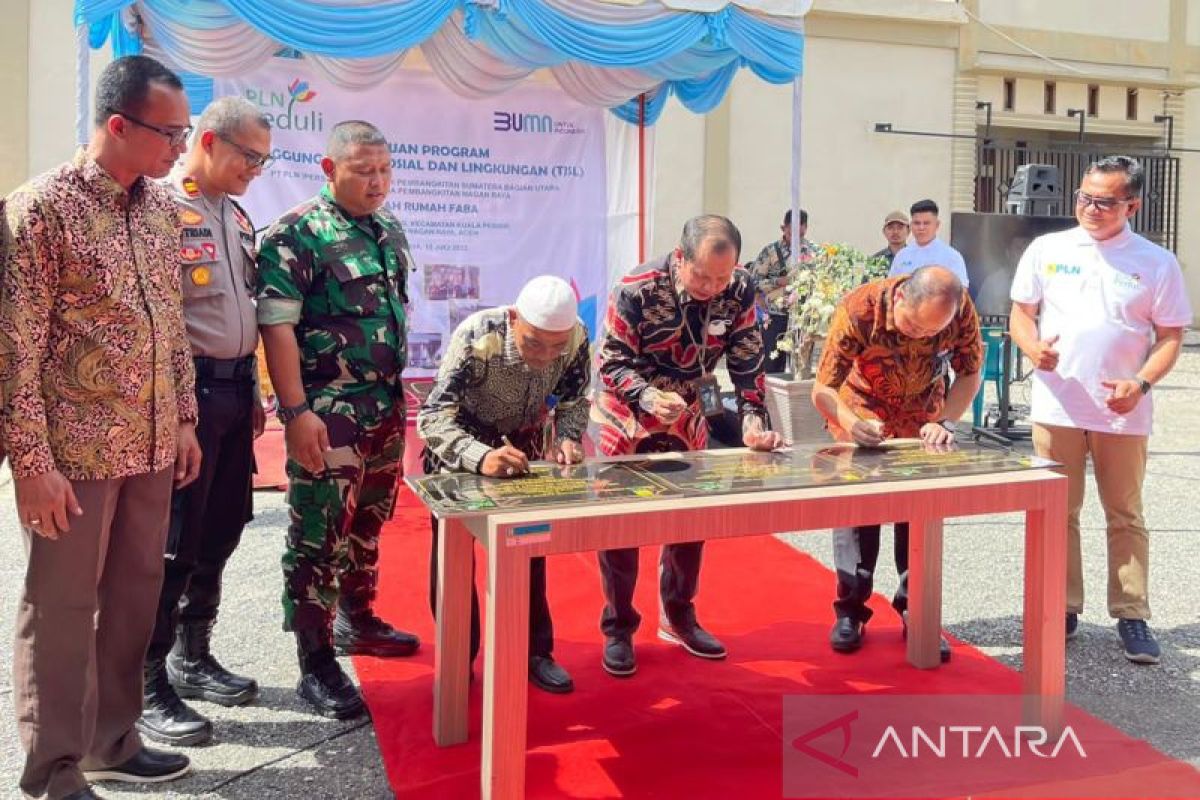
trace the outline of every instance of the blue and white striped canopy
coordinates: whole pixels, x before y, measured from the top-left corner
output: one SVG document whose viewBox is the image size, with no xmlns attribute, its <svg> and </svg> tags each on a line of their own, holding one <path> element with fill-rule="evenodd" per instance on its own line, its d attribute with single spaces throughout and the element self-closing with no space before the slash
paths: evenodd
<svg viewBox="0 0 1200 800">
<path fill-rule="evenodd" d="M 813 0 L 359 0 L 76 0 L 75 25 L 87 27 L 89 45 L 97 49 L 111 39 L 115 55 L 146 52 L 185 72 L 192 103 L 202 107 L 211 95 L 211 78 L 244 73 L 285 50 L 309 59 L 336 84 L 361 90 L 378 82 L 401 64 L 411 48 L 419 48 L 430 69 L 453 91 L 468 98 L 499 94 L 537 69 L 548 69 L 565 91 L 581 102 L 608 107 L 628 122 L 639 120 L 639 95 L 646 94 L 645 123 L 653 124 L 671 94 L 697 114 L 718 106 L 738 69 L 745 68 L 771 83 L 788 83 L 802 73 L 804 42 L 802 19 Z"/>
</svg>

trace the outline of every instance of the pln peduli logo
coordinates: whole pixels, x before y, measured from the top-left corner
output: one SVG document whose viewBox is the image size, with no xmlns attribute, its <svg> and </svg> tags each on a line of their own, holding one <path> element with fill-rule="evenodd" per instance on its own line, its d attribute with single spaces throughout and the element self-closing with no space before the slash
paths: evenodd
<svg viewBox="0 0 1200 800">
<path fill-rule="evenodd" d="M 245 89 L 243 93 L 245 97 L 256 105 L 269 118 L 274 129 L 296 131 L 323 132 L 323 114 L 315 108 L 307 108 L 303 105 L 311 103 L 318 93 L 310 87 L 306 79 L 294 78 L 287 86 L 285 90 L 250 87 Z"/>
</svg>

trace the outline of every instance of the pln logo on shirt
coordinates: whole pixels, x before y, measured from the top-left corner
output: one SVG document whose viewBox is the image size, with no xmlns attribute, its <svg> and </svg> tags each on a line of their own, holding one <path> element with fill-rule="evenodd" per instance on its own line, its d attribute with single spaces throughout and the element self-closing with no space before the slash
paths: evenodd
<svg viewBox="0 0 1200 800">
<path fill-rule="evenodd" d="M 1057 263 L 1048 263 L 1045 267 L 1046 276 L 1063 275 L 1077 276 L 1081 274 L 1081 267 L 1077 265 Z"/>
</svg>

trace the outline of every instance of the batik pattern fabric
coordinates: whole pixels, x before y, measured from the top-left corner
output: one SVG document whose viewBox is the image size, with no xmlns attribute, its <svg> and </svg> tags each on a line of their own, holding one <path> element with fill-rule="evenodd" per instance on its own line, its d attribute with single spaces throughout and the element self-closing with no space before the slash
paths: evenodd
<svg viewBox="0 0 1200 800">
<path fill-rule="evenodd" d="M 940 420 L 944 406 L 947 381 L 951 368 L 956 376 L 978 373 L 982 365 L 982 344 L 978 316 L 969 295 L 964 289 L 959 312 L 947 327 L 934 336 L 918 339 L 905 336 L 895 325 L 895 298 L 897 289 L 909 279 L 908 275 L 871 282 L 851 291 L 836 308 L 815 380 L 838 391 L 839 397 L 860 417 L 882 421 L 885 437 L 916 437 L 924 424 Z M 842 439 L 847 434 L 832 422 L 829 430 Z"/>
<path fill-rule="evenodd" d="M 762 331 L 756 320 L 754 286 L 749 273 L 736 268 L 729 286 L 706 302 L 694 301 L 682 287 L 672 255 L 636 267 L 617 284 L 609 301 L 605 334 L 598 348 L 598 385 L 591 412 L 598 450 L 606 455 L 705 448 L 708 430 L 695 381 L 712 374 L 724 356 L 744 427 L 755 419 L 766 429 L 765 390 Z M 673 423 L 663 423 L 640 406 L 643 394 L 648 387 L 679 394 L 688 405 L 686 411 Z"/>
<path fill-rule="evenodd" d="M 25 478 L 57 470 L 70 480 L 109 479 L 156 472 L 172 465 L 176 459 L 178 425 L 197 421 L 193 361 L 183 321 L 178 266 L 180 224 L 176 207 L 166 188 L 140 177 L 127 190 L 81 149 L 74 159 L 16 189 L 4 200 L 0 256 L 0 396 L 5 397 L 0 426 L 15 477 Z"/>
<path fill-rule="evenodd" d="M 434 385 L 418 416 L 417 429 L 426 445 L 427 469 L 479 472 L 484 456 L 503 444 L 503 436 L 532 459 L 549 458 L 546 433 L 553 414 L 551 444 L 582 440 L 588 421 L 591 360 L 587 329 L 577 321 L 562 354 L 541 370 L 530 369 L 520 356 L 507 308 L 485 309 L 466 318 L 455 331 Z"/>
</svg>

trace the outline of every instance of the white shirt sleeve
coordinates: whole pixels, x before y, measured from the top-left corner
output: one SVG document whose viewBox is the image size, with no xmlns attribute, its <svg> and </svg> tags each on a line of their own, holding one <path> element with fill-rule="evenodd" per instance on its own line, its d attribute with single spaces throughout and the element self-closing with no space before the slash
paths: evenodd
<svg viewBox="0 0 1200 800">
<path fill-rule="evenodd" d="M 964 288 L 969 287 L 969 279 L 964 259 L 959 251 L 950 246 L 946 246 L 949 252 L 948 259 L 954 260 L 954 264 L 946 265 L 956 272 Z"/>
<path fill-rule="evenodd" d="M 1172 258 L 1163 266 L 1163 274 L 1156 287 L 1152 310 L 1152 321 L 1157 327 L 1185 327 L 1191 325 L 1194 318 L 1181 270 L 1176 260 Z"/>
<path fill-rule="evenodd" d="M 1042 288 L 1040 279 L 1041 273 L 1041 238 L 1034 240 L 1026 249 L 1020 260 L 1015 273 L 1010 291 L 1010 299 L 1017 303 L 1040 304 L 1043 298 Z"/>
</svg>

